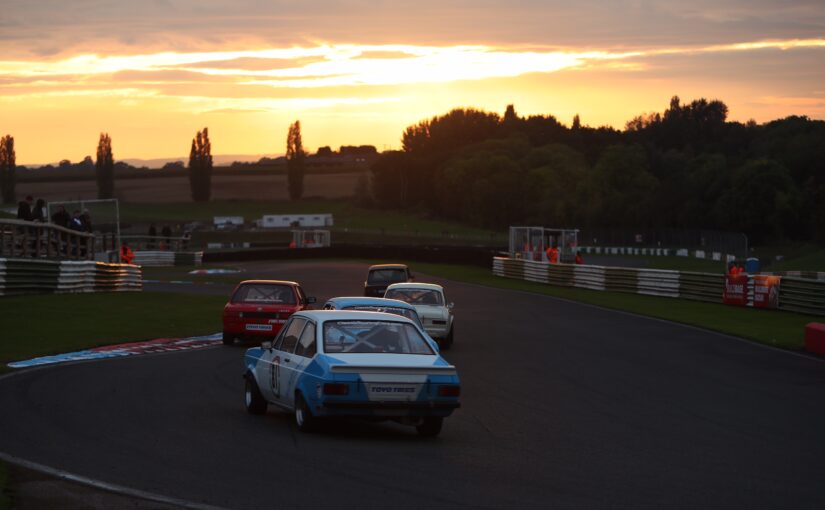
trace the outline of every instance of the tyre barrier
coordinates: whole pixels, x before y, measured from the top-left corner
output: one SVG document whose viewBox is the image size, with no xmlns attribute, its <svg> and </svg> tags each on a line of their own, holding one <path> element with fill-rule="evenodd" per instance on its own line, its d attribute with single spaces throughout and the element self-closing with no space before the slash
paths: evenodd
<svg viewBox="0 0 825 510">
<path fill-rule="evenodd" d="M 151 267 L 184 266 L 196 266 L 202 264 L 203 252 L 184 252 L 162 251 L 151 251 L 144 250 L 140 251 L 136 251 L 133 263 L 137 265 Z"/>
<path fill-rule="evenodd" d="M 726 276 L 718 274 L 635 268 L 625 268 L 585 265 L 556 264 L 503 257 L 493 257 L 493 275 L 558 286 L 686 299 L 722 304 Z M 825 281 L 790 277 L 782 277 L 779 292 L 778 309 L 814 315 L 825 315 Z M 752 280 L 747 305 L 753 306 Z"/>
<path fill-rule="evenodd" d="M 140 266 L 125 264 L 112 264 L 90 261 L 56 261 L 29 259 L 0 259 L 0 296 L 7 296 L 28 294 L 106 292 L 119 291 L 142 291 L 142 273 Z"/>
</svg>

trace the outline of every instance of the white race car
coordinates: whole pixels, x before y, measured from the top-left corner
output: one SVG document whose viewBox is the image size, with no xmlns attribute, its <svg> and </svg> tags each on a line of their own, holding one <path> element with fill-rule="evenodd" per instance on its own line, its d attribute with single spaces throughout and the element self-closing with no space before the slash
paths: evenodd
<svg viewBox="0 0 825 510">
<path fill-rule="evenodd" d="M 447 350 L 452 346 L 454 339 L 454 324 L 453 303 L 447 303 L 442 285 L 423 283 L 397 283 L 389 286 L 384 294 L 385 298 L 404 301 L 414 306 L 427 333 L 438 342 L 443 350 Z"/>
</svg>

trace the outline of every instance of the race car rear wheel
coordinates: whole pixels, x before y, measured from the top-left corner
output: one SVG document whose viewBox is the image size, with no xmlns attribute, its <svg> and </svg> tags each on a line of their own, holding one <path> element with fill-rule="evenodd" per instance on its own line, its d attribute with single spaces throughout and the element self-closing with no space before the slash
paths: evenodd
<svg viewBox="0 0 825 510">
<path fill-rule="evenodd" d="M 234 341 L 234 337 L 230 334 L 228 334 L 225 330 L 222 335 L 222 341 L 224 345 L 233 345 Z"/>
<path fill-rule="evenodd" d="M 318 419 L 313 416 L 305 400 L 299 391 L 295 396 L 295 406 L 294 415 L 297 428 L 302 432 L 310 432 L 317 429 L 317 423 Z"/>
<path fill-rule="evenodd" d="M 421 436 L 428 437 L 435 437 L 440 433 L 443 423 L 443 417 L 424 417 L 419 425 L 416 426 L 417 431 Z"/>
<path fill-rule="evenodd" d="M 245 404 L 247 411 L 251 414 L 259 415 L 265 413 L 267 408 L 267 403 L 266 401 L 260 392 L 258 387 L 253 377 L 250 375 L 245 378 Z"/>
<path fill-rule="evenodd" d="M 445 350 L 449 350 L 452 346 L 454 339 L 454 326 L 452 326 L 449 333 L 445 339 L 443 349 Z"/>
</svg>

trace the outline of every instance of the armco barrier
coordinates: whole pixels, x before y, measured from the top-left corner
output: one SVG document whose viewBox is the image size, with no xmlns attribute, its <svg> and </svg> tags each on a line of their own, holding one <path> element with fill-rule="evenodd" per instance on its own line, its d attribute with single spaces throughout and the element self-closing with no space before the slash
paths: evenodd
<svg viewBox="0 0 825 510">
<path fill-rule="evenodd" d="M 787 277 L 782 277 L 779 289 L 779 309 L 809 314 L 820 315 L 825 315 L 825 281 L 817 280 L 808 280 L 799 278 Z"/>
<path fill-rule="evenodd" d="M 162 251 L 136 251 L 133 263 L 137 265 L 144 266 L 160 267 L 169 266 L 186 266 L 201 265 L 203 256 L 203 252 L 184 252 Z"/>
<path fill-rule="evenodd" d="M 51 293 L 68 293 L 122 291 L 142 291 L 142 274 L 139 266 L 123 264 L 111 264 L 89 261 L 53 261 L 30 259 L 0 259 L 0 295 L 13 295 Z"/>
<path fill-rule="evenodd" d="M 699 273 L 663 270 L 609 267 L 586 265 L 552 264 L 542 262 L 502 257 L 493 257 L 493 273 L 499 276 L 560 286 L 688 299 L 716 303 L 722 303 L 725 278 L 722 274 Z M 779 288 L 779 309 L 783 310 L 815 315 L 825 315 L 825 281 L 783 276 Z M 749 306 L 753 305 L 753 290 L 749 296 Z"/>
<path fill-rule="evenodd" d="M 501 257 L 493 257 L 493 273 L 498 276 L 526 280 L 560 286 L 669 297 L 678 297 L 703 301 L 720 302 L 723 290 L 724 276 L 720 274 L 690 273 L 676 271 L 582 265 L 554 264 Z"/>
</svg>

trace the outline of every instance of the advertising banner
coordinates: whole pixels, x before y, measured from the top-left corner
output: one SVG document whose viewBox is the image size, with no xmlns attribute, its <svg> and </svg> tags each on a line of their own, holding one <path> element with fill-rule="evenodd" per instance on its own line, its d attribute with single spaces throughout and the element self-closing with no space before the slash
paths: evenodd
<svg viewBox="0 0 825 510">
<path fill-rule="evenodd" d="M 723 302 L 728 305 L 745 306 L 748 304 L 748 275 L 745 274 L 741 275 L 726 275 L 723 297 Z"/>
<path fill-rule="evenodd" d="M 781 277 L 777 276 L 759 275 L 753 276 L 753 306 L 759 308 L 769 308 L 776 309 L 779 305 L 779 294 Z"/>
</svg>

